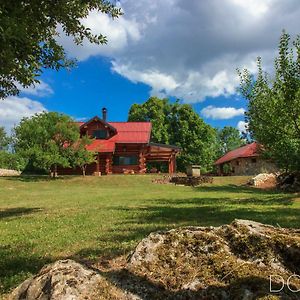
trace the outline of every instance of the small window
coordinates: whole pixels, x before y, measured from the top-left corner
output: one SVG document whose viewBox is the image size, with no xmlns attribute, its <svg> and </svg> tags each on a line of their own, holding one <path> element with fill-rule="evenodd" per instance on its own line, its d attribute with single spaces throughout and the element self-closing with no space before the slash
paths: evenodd
<svg viewBox="0 0 300 300">
<path fill-rule="evenodd" d="M 256 158 L 252 158 L 251 161 L 252 163 L 256 163 L 257 161 L 257 159 Z"/>
<path fill-rule="evenodd" d="M 138 163 L 138 157 L 136 156 L 114 156 L 113 160 L 113 164 L 116 165 L 137 165 Z"/>
<path fill-rule="evenodd" d="M 102 130 L 97 130 L 93 131 L 93 137 L 97 139 L 106 139 L 107 137 L 107 132 L 108 131 L 104 130 L 100 129 Z"/>
<path fill-rule="evenodd" d="M 236 165 L 239 166 L 240 164 L 240 162 L 238 161 L 236 161 Z"/>
</svg>

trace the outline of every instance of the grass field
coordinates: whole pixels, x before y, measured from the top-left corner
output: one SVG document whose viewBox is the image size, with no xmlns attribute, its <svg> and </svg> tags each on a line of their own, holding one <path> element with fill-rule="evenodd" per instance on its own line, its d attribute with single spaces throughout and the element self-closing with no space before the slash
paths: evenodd
<svg viewBox="0 0 300 300">
<path fill-rule="evenodd" d="M 0 294 L 5 293 L 29 276 L 39 270 L 44 264 L 62 258 L 70 257 L 78 260 L 85 259 L 95 260 L 100 257 L 107 258 L 127 253 L 134 248 L 137 242 L 152 231 L 190 225 L 203 226 L 218 225 L 231 222 L 235 218 L 250 219 L 284 227 L 300 227 L 300 202 L 299 195 L 260 190 L 241 186 L 248 179 L 244 177 L 231 177 L 215 178 L 214 184 L 195 188 L 169 185 L 155 184 L 151 182 L 153 176 L 106 176 L 98 178 L 94 177 L 71 177 L 54 180 L 38 177 L 0 178 Z"/>
</svg>

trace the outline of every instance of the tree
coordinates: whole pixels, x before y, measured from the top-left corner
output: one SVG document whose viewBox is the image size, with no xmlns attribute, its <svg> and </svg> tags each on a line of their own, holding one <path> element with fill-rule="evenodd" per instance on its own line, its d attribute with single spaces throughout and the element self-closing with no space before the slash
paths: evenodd
<svg viewBox="0 0 300 300">
<path fill-rule="evenodd" d="M 257 61 L 258 73 L 256 78 L 247 70 L 239 71 L 241 83 L 241 92 L 248 101 L 248 111 L 246 114 L 246 120 L 249 124 L 249 131 L 252 137 L 263 145 L 267 154 L 281 167 L 289 171 L 300 170 L 300 39 L 299 35 L 290 46 L 290 35 L 283 31 L 280 39 L 279 48 L 279 54 L 275 61 L 275 70 L 273 76 L 263 71 L 261 57 Z"/>
<path fill-rule="evenodd" d="M 5 128 L 4 127 L 0 127 L 0 151 L 6 150 L 9 144 L 10 140 L 10 139 L 7 135 L 5 131 Z"/>
<path fill-rule="evenodd" d="M 15 138 L 14 145 L 16 153 L 21 155 L 28 160 L 26 161 L 35 168 L 42 169 L 49 172 L 53 170 L 53 175 L 56 176 L 56 172 L 57 166 L 68 167 L 70 166 L 70 152 L 68 148 L 75 144 L 79 138 L 79 132 L 78 128 L 69 116 L 68 116 L 54 112 L 43 112 L 45 113 L 37 114 L 30 118 L 23 118 L 20 123 L 15 129 Z"/>
<path fill-rule="evenodd" d="M 46 0 L 42 1 L 32 0 L 16 1 L 0 1 L 0 98 L 4 98 L 10 95 L 17 95 L 19 91 L 18 85 L 26 87 L 39 82 L 38 77 L 42 72 L 42 68 L 49 68 L 57 70 L 64 67 L 69 67 L 74 65 L 74 60 L 68 59 L 63 47 L 58 43 L 59 29 L 69 36 L 73 37 L 75 43 L 79 45 L 86 39 L 91 43 L 100 44 L 104 44 L 107 42 L 106 37 L 101 34 L 97 35 L 92 34 L 90 29 L 83 24 L 82 19 L 86 18 L 91 10 L 95 10 L 108 15 L 114 18 L 119 16 L 121 12 L 120 8 L 115 7 L 110 1 L 102 0 L 91 0 L 87 1 L 75 0 L 69 1 L 59 0 L 55 1 L 51 0 Z"/>
<path fill-rule="evenodd" d="M 230 126 L 226 126 L 223 128 L 218 130 L 218 148 L 219 146 L 218 152 L 218 156 L 221 156 L 228 152 L 241 146 L 245 145 L 245 141 L 241 136 L 240 131 L 235 128 Z"/>
<path fill-rule="evenodd" d="M 133 104 L 129 111 L 128 121 L 152 121 L 152 136 L 151 138 L 153 142 L 162 143 L 169 143 L 169 136 L 170 138 L 169 129 L 169 124 L 168 119 L 170 112 L 171 106 L 168 99 L 160 99 L 156 97 L 150 97 L 145 103 L 141 104 Z"/>
<path fill-rule="evenodd" d="M 70 148 L 70 158 L 71 166 L 75 167 L 79 166 L 82 170 L 82 174 L 85 178 L 86 172 L 86 168 L 88 164 L 95 162 L 95 154 L 97 153 L 90 151 L 86 150 L 86 146 L 90 144 L 93 140 L 86 136 L 84 136 L 76 142 L 73 147 Z"/>
<path fill-rule="evenodd" d="M 152 97 L 143 104 L 134 104 L 129 111 L 128 121 L 151 121 L 153 127 L 151 141 L 159 143 L 167 143 L 179 146 L 182 150 L 177 159 L 178 170 L 185 171 L 187 164 L 200 164 L 203 172 L 211 170 L 213 162 L 216 157 L 216 131 L 210 126 L 203 121 L 190 105 L 186 104 L 180 104 L 178 101 L 172 104 L 168 99 L 161 99 Z"/>
<path fill-rule="evenodd" d="M 15 153 L 10 152 L 3 150 L 1 151 L 0 152 L 0 168 L 21 171 L 25 168 L 25 161 L 23 157 Z"/>
</svg>

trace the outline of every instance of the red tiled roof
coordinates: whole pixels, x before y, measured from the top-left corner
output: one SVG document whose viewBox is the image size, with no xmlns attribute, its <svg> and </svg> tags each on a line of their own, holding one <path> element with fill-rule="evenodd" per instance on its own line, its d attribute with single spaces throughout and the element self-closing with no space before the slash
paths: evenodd
<svg viewBox="0 0 300 300">
<path fill-rule="evenodd" d="M 252 143 L 241 147 L 240 147 L 234 150 L 230 151 L 220 158 L 215 162 L 215 165 L 224 164 L 222 163 L 228 162 L 234 159 L 241 158 L 252 157 L 259 156 L 259 144 L 255 142 Z"/>
</svg>

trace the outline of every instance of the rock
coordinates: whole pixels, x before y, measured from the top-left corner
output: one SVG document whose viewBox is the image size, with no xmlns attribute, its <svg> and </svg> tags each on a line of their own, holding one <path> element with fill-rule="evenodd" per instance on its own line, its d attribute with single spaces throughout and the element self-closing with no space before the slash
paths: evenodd
<svg viewBox="0 0 300 300">
<path fill-rule="evenodd" d="M 248 220 L 236 220 L 230 224 L 217 227 L 191 227 L 175 229 L 169 231 L 152 233 L 138 244 L 127 260 L 118 259 L 124 262 L 119 266 L 116 260 L 111 262 L 109 267 L 101 268 L 101 275 L 95 271 L 87 268 L 71 260 L 59 261 L 43 268 L 37 275 L 21 284 L 12 294 L 10 299 L 18 300 L 45 299 L 49 300 L 106 299 L 128 300 L 155 299 L 213 299 L 220 300 L 242 299 L 246 300 L 259 299 L 299 299 L 300 293 L 293 293 L 286 287 L 276 294 L 270 292 L 270 276 L 273 275 L 272 286 L 280 289 L 282 283 L 277 280 L 280 275 L 286 282 L 289 277 L 293 275 L 292 290 L 300 289 L 300 230 L 280 228 Z"/>
<path fill-rule="evenodd" d="M 14 300 L 31 300 L 35 299 L 42 300 L 66 300 L 89 299 L 104 299 L 99 297 L 99 294 L 103 293 L 103 284 L 104 280 L 101 275 L 92 270 L 88 269 L 82 265 L 71 260 L 61 260 L 43 267 L 37 275 L 28 279 L 15 289 L 9 299 Z"/>
<path fill-rule="evenodd" d="M 251 185 L 258 187 L 275 187 L 276 185 L 277 179 L 276 181 L 277 175 L 273 173 L 261 173 L 249 180 L 248 184 Z"/>
<path fill-rule="evenodd" d="M 247 220 L 236 220 L 231 224 L 218 227 L 191 227 L 171 230 L 166 232 L 153 233 L 139 243 L 129 260 L 128 268 L 131 272 L 156 284 L 161 285 L 167 290 L 173 292 L 165 299 L 256 299 L 260 297 L 271 295 L 269 289 L 269 277 L 274 274 L 282 276 L 285 280 L 294 273 L 300 275 L 300 231 L 275 227 Z M 291 295 L 286 288 L 277 294 L 285 299 L 297 299 L 295 295 Z M 293 283 L 300 289 L 300 277 Z"/>
<path fill-rule="evenodd" d="M 3 176 L 18 176 L 22 173 L 20 171 L 5 169 L 0 169 L 0 177 Z"/>
</svg>

